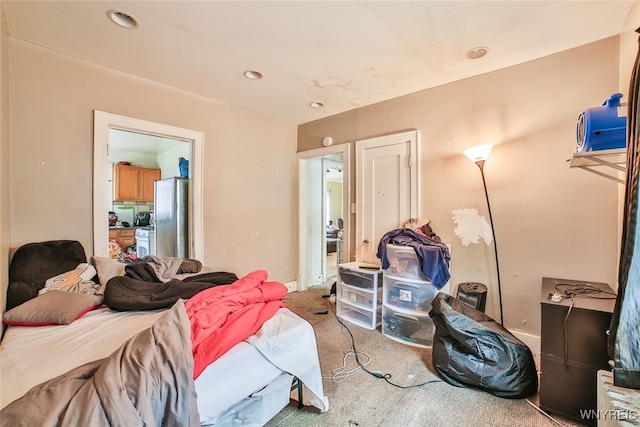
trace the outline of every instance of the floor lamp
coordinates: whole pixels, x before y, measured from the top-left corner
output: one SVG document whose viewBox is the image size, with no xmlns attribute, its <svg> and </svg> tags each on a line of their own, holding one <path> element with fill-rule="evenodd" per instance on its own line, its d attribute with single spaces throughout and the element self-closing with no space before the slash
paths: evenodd
<svg viewBox="0 0 640 427">
<path fill-rule="evenodd" d="M 500 324 L 503 325 L 503 312 L 499 265 L 497 247 L 491 209 L 484 174 L 484 164 L 492 148 L 492 144 L 484 144 L 467 149 L 462 152 L 479 167 L 481 174 L 488 210 L 491 229 L 492 233 L 497 273 L 497 278 L 500 314 Z"/>
</svg>

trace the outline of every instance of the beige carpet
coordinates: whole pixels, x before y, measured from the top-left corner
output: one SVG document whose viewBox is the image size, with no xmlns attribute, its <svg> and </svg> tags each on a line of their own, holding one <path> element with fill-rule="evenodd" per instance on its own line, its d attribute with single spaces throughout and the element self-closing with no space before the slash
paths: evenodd
<svg viewBox="0 0 640 427">
<path fill-rule="evenodd" d="M 501 399 L 483 391 L 455 387 L 439 380 L 431 363 L 430 349 L 413 347 L 392 340 L 381 334 L 380 330 L 369 330 L 346 323 L 354 338 L 361 362 L 368 360 L 367 370 L 388 376 L 392 385 L 357 368 L 355 358 L 344 354 L 352 348 L 348 335 L 335 316 L 335 305 L 321 295 L 328 294 L 328 286 L 318 286 L 303 292 L 290 293 L 285 300 L 287 307 L 311 323 L 316 333 L 325 393 L 329 400 L 330 410 L 321 414 L 317 409 L 306 407 L 299 410 L 293 402 L 273 418 L 266 426 L 390 426 L 559 426 L 558 422 L 565 426 L 580 425 L 554 415 L 552 420 L 540 412 L 524 399 Z M 436 382 L 412 388 L 401 388 L 430 381 Z M 533 404 L 539 403 L 536 395 L 528 399 Z"/>
</svg>

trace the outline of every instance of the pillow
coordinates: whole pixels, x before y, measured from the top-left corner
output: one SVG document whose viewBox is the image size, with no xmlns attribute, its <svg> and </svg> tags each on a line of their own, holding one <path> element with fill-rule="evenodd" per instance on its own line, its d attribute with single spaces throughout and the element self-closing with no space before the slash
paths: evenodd
<svg viewBox="0 0 640 427">
<path fill-rule="evenodd" d="M 103 288 L 109 280 L 113 277 L 120 276 L 124 276 L 126 264 L 110 258 L 92 256 L 92 262 L 95 267 L 96 268 L 100 284 Z"/>
<path fill-rule="evenodd" d="M 3 323 L 7 325 L 33 326 L 56 325 L 68 325 L 88 312 L 101 304 L 102 300 L 101 296 L 86 294 L 82 293 L 52 290 L 29 300 L 8 311 L 3 314 Z"/>
<path fill-rule="evenodd" d="M 95 285 L 92 280 L 96 274 L 96 269 L 91 265 L 87 263 L 80 263 L 75 269 L 47 279 L 43 288 L 39 291 L 40 295 L 53 290 L 60 290 L 80 292 L 84 292 L 85 288 Z M 88 292 L 92 294 L 96 292 Z"/>
</svg>

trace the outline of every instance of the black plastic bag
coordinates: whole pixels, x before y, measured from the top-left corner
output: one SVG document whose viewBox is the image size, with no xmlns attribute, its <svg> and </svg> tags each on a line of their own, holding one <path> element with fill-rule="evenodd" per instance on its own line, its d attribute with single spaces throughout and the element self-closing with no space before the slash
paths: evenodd
<svg viewBox="0 0 640 427">
<path fill-rule="evenodd" d="M 453 297 L 441 292 L 433 300 L 430 315 L 436 327 L 432 350 L 432 361 L 437 372 L 447 383 L 461 387 L 477 387 L 501 398 L 523 398 L 536 394 L 538 387 L 538 376 L 533 356 L 529 348 L 514 336 L 504 327 L 482 312 L 464 303 Z"/>
</svg>

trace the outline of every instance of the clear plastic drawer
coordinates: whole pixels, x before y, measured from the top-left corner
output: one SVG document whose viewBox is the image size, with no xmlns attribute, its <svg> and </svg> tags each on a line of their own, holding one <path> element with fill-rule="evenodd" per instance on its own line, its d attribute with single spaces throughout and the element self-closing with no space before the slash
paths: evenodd
<svg viewBox="0 0 640 427">
<path fill-rule="evenodd" d="M 364 328 L 372 330 L 378 327 L 382 305 L 380 305 L 368 310 L 348 303 L 337 298 L 336 305 L 336 313 L 339 318 L 355 324 Z"/>
<path fill-rule="evenodd" d="M 372 310 L 377 305 L 382 303 L 378 295 L 381 291 L 381 287 L 379 292 L 372 292 L 352 287 L 343 283 L 339 283 L 337 287 L 337 299 L 339 300 L 365 309 Z"/>
<path fill-rule="evenodd" d="M 428 315 L 409 314 L 405 312 L 396 311 L 383 305 L 382 320 L 382 332 L 387 337 L 405 344 L 421 347 L 431 347 L 433 343 L 434 327 L 432 320 Z"/>
<path fill-rule="evenodd" d="M 389 266 L 386 271 L 396 276 L 404 277 L 419 280 L 428 280 L 428 279 L 421 270 L 420 263 L 414 248 L 409 246 L 406 246 L 387 244 L 387 251 L 386 256 Z"/>
<path fill-rule="evenodd" d="M 393 276 L 385 272 L 383 279 L 383 285 L 384 291 L 383 298 L 383 302 L 386 306 L 408 310 L 428 313 L 431 309 L 431 303 L 438 291 L 436 287 L 431 282 L 415 280 Z"/>
<path fill-rule="evenodd" d="M 370 271 L 372 272 L 348 268 L 344 265 L 338 265 L 338 272 L 339 280 L 344 283 L 355 287 L 372 290 L 377 289 L 379 279 L 381 275 L 381 271 L 376 270 Z"/>
</svg>

